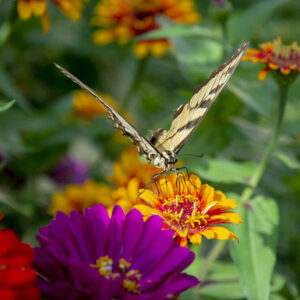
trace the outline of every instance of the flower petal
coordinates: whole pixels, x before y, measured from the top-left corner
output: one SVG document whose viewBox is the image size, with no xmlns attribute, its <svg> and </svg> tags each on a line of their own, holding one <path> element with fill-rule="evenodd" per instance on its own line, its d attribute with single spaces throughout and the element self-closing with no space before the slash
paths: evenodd
<svg viewBox="0 0 300 300">
<path fill-rule="evenodd" d="M 208 239 L 213 239 L 225 240 L 229 239 L 232 240 L 237 239 L 237 236 L 232 232 L 226 228 L 217 226 L 208 226 L 200 233 Z"/>
</svg>

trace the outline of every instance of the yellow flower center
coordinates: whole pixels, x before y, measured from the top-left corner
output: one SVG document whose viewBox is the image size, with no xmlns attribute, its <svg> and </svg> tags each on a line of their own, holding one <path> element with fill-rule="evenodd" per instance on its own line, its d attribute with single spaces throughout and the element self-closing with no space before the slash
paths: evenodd
<svg viewBox="0 0 300 300">
<path fill-rule="evenodd" d="M 113 273 L 113 260 L 106 255 L 96 260 L 96 264 L 91 264 L 90 266 L 98 269 L 100 275 L 104 276 L 107 279 L 111 279 L 113 280 L 121 276 L 123 277 L 123 288 L 129 292 L 137 294 L 140 294 L 139 288 L 140 284 L 139 282 L 142 276 L 137 269 L 128 270 L 132 264 L 123 258 L 119 259 L 118 265 L 118 269 Z"/>
<path fill-rule="evenodd" d="M 109 256 L 103 256 L 105 257 L 100 257 L 100 258 L 96 260 L 96 264 L 90 266 L 97 268 L 99 272 L 99 274 L 105 277 L 106 278 L 110 278 L 112 275 L 113 260 L 108 257 Z"/>
<path fill-rule="evenodd" d="M 165 220 L 168 225 L 173 228 L 185 232 L 190 229 L 194 229 L 195 227 L 200 228 L 207 226 L 207 219 L 210 217 L 199 209 L 199 200 L 196 196 L 192 195 L 176 195 L 175 198 L 169 198 L 164 201 L 162 207 L 162 213 Z"/>
<path fill-rule="evenodd" d="M 141 278 L 141 275 L 138 270 L 130 270 L 130 271 L 126 273 L 126 277 L 123 281 L 123 287 L 128 291 L 136 294 L 140 294 L 141 293 L 138 289 L 139 285 L 140 286 L 139 282 Z"/>
<path fill-rule="evenodd" d="M 290 45 L 283 45 L 280 37 L 273 41 L 273 54 L 277 57 L 281 59 L 291 60 L 295 60 L 300 59 L 300 48 L 297 44 L 297 42 L 294 42 Z"/>
</svg>

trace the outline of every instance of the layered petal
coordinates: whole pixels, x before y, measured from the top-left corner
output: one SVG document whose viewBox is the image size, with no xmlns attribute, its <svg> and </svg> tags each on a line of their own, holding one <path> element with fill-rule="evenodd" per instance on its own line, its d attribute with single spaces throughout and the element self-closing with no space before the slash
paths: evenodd
<svg viewBox="0 0 300 300">
<path fill-rule="evenodd" d="M 69 217 L 62 213 L 58 213 L 50 225 L 40 229 L 38 237 L 40 244 L 35 250 L 35 268 L 41 276 L 38 283 L 44 299 L 115 299 L 169 299 L 170 295 L 177 295 L 189 288 L 198 284 L 198 280 L 181 272 L 194 260 L 194 254 L 186 248 L 182 248 L 173 241 L 172 232 L 161 229 L 162 221 L 158 216 L 151 217 L 144 223 L 142 214 L 137 210 L 131 210 L 126 216 L 120 207 L 115 206 L 110 219 L 103 205 L 97 205 L 92 208 L 85 209 L 83 214 L 76 211 L 71 212 Z"/>
</svg>

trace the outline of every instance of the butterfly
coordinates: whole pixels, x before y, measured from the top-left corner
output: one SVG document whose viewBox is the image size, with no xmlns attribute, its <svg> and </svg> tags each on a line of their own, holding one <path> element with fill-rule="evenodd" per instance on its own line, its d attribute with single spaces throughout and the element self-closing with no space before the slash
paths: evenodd
<svg viewBox="0 0 300 300">
<path fill-rule="evenodd" d="M 85 90 L 91 94 L 107 108 L 107 116 L 114 122 L 114 127 L 120 129 L 124 135 L 128 137 L 137 148 L 140 154 L 145 156 L 148 161 L 164 171 L 158 174 L 172 170 L 177 170 L 175 166 L 177 160 L 176 156 L 191 135 L 196 129 L 205 116 L 209 109 L 236 69 L 245 53 L 249 42 L 245 42 L 230 58 L 210 75 L 208 79 L 201 84 L 195 91 L 189 102 L 185 102 L 176 109 L 171 125 L 170 129 L 167 131 L 161 128 L 153 132 L 149 140 L 145 137 L 119 113 L 107 103 L 94 91 L 65 69 L 57 64 L 54 65 L 66 76 Z"/>
</svg>

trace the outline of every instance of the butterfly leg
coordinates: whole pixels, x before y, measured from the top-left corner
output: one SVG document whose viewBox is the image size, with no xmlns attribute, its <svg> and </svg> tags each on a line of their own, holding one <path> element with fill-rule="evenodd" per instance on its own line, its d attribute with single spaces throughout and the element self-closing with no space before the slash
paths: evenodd
<svg viewBox="0 0 300 300">
<path fill-rule="evenodd" d="M 156 187 L 157 192 L 159 195 L 159 189 L 155 180 L 157 178 L 163 174 L 164 173 L 166 173 L 166 171 L 164 170 L 160 172 L 153 175 L 148 182 L 145 188 L 141 190 L 143 191 L 141 192 L 137 195 L 136 201 L 140 196 L 141 196 L 144 191 L 148 189 L 152 181 L 154 181 L 154 183 Z"/>
</svg>

